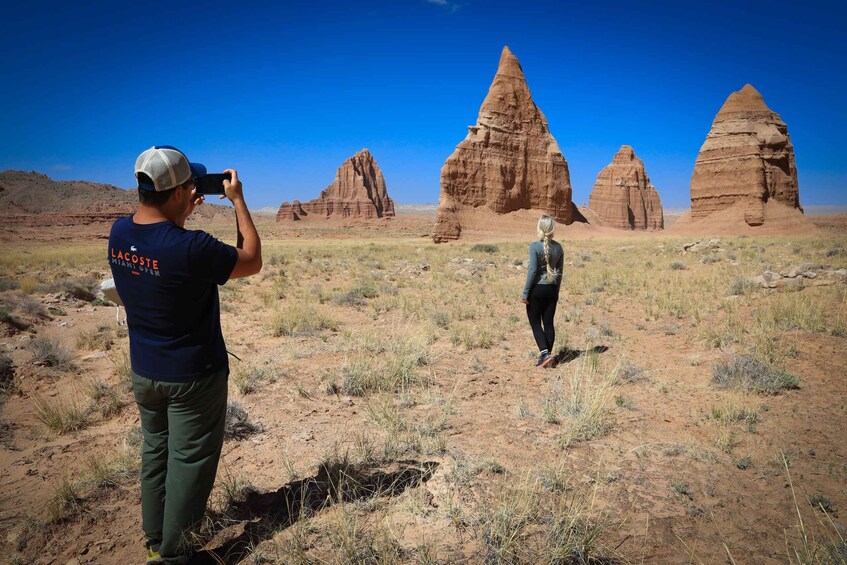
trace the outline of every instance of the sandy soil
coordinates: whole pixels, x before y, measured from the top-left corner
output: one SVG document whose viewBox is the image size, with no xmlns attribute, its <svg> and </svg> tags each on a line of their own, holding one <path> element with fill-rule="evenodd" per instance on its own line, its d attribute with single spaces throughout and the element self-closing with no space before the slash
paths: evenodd
<svg viewBox="0 0 847 565">
<path fill-rule="evenodd" d="M 557 320 L 561 344 L 568 343 L 557 368 L 534 369 L 534 345 L 517 298 L 523 279 L 524 243 L 533 232 L 537 214 L 531 211 L 497 221 L 477 215 L 459 242 L 436 247 L 431 242 L 431 217 L 408 215 L 370 224 L 351 222 L 284 224 L 261 220 L 266 259 L 264 274 L 245 282 L 229 283 L 222 293 L 224 333 L 230 350 L 244 361 L 233 361 L 233 371 L 258 368 L 274 376 L 249 395 L 230 390 L 261 431 L 226 442 L 212 507 L 221 512 L 221 485 L 234 477 L 251 485 L 267 504 L 277 504 L 305 478 L 319 477 L 319 464 L 334 448 L 353 449 L 362 432 L 378 446 L 388 439 L 372 415 L 386 401 L 408 421 L 422 425 L 443 418 L 438 448 L 418 448 L 393 461 L 374 463 L 362 477 L 415 475 L 371 505 L 354 507 L 366 527 L 387 523 L 406 553 L 401 562 L 422 562 L 420 544 L 426 542 L 439 563 L 484 562 L 486 554 L 481 515 L 496 505 L 498 492 L 553 468 L 563 471 L 575 493 L 590 493 L 585 517 L 604 524 L 603 544 L 620 562 L 695 563 L 699 562 L 786 563 L 786 548 L 800 545 L 798 509 L 819 543 L 830 530 L 827 519 L 841 525 L 847 506 L 847 342 L 845 336 L 791 329 L 774 336 L 776 346 L 792 350 L 784 359 L 784 370 L 801 377 L 801 387 L 775 396 L 735 395 L 712 385 L 713 368 L 728 352 L 703 344 L 703 327 L 720 326 L 734 301 L 721 300 L 698 313 L 644 315 L 648 308 L 614 286 L 597 292 L 565 285 Z M 24 563 L 132 563 L 143 555 L 138 482 L 129 477 L 107 486 L 82 486 L 78 510 L 51 524 L 48 510 L 64 477 L 85 482 L 93 464 L 133 450 L 138 417 L 120 367 L 126 333 L 115 322 L 115 309 L 56 293 L 34 293 L 30 297 L 63 313 L 42 316 L 19 314 L 38 334 L 2 326 L 1 350 L 12 358 L 17 372 L 0 414 L 0 526 L 3 554 Z M 433 328 L 427 364 L 420 369 L 429 381 L 404 393 L 356 395 L 326 389 L 365 348 L 360 340 L 396 335 L 416 336 L 419 327 Z M 681 252 L 681 241 L 660 233 L 629 233 L 576 224 L 559 230 L 575 281 L 614 271 L 615 261 L 642 249 L 658 265 L 678 257 L 690 266 L 679 277 L 707 277 L 713 266 Z M 545 403 L 586 375 L 609 375 L 622 360 L 643 370 L 642 378 L 616 385 L 608 410 L 611 426 L 605 435 L 563 449 L 558 439 L 572 420 L 550 421 L 543 417 Z M 362 262 L 372 265 L 369 276 L 391 290 L 355 303 L 321 302 L 314 307 L 337 321 L 335 329 L 274 338 L 267 329 L 271 314 L 293 304 L 313 285 L 336 297 L 354 283 Z M 110 384 L 122 406 L 82 430 L 60 435 L 47 433 L 33 404 L 37 398 L 85 403 L 92 379 Z M 255 532 L 249 550 L 229 553 L 228 562 L 272 562 L 292 522 L 259 535 L 252 520 L 230 508 L 230 519 L 216 523 L 206 547 L 221 554 L 235 547 L 244 532 Z M 842 217 L 821 217 L 817 235 L 772 240 L 746 239 L 738 245 L 758 245 L 783 263 L 819 260 L 825 250 L 847 245 L 847 221 Z M 109 328 L 109 351 L 75 347 L 72 369 L 63 372 L 33 363 L 32 338 L 55 337 L 65 344 L 98 327 Z M 100 246 L 108 227 L 92 225 L 70 233 L 65 227 L 4 230 L 3 241 L 24 239 L 23 250 L 59 240 Z M 844 285 L 808 288 L 801 291 L 844 318 Z M 729 426 L 716 422 L 714 409 L 734 400 L 756 413 L 756 421 Z M 749 321 L 777 291 L 760 291 L 738 298 L 739 317 Z M 493 335 L 489 347 L 457 344 L 455 328 L 483 328 Z M 312 550 L 319 562 L 339 562 L 326 535 L 314 534 Z M 324 506 L 309 523 L 320 532 L 329 527 L 346 505 Z M 451 329 L 430 325 L 422 313 L 453 308 Z M 325 276 L 299 278 L 296 269 L 336 260 Z M 501 252 L 490 259 L 469 250 L 474 242 L 496 242 Z M 192 223 L 231 241 L 231 225 Z M 808 500 L 816 495 L 831 503 L 831 516 L 815 511 Z M 459 274 L 456 265 L 478 270 L 487 287 Z M 6 265 L 3 278 L 25 275 Z M 105 265 L 91 273 L 105 279 Z M 467 482 L 455 478 L 467 471 Z"/>
</svg>

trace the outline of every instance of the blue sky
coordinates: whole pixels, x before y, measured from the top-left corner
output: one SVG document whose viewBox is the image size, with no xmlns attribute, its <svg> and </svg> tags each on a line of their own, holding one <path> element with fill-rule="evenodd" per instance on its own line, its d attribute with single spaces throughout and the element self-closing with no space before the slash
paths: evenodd
<svg viewBox="0 0 847 565">
<path fill-rule="evenodd" d="M 847 10 L 843 2 L 655 1 L 600 2 L 463 0 L 411 0 L 264 2 L 42 2 L 37 0 L 5 7 L 0 64 L 4 87 L 0 91 L 0 169 L 38 170 L 58 180 L 87 180 L 134 187 L 132 167 L 137 153 L 154 144 L 173 144 L 212 170 L 239 169 L 250 207 L 277 206 L 284 200 L 311 200 L 333 180 L 337 166 L 362 147 L 369 148 L 383 171 L 390 195 L 399 203 L 434 203 L 438 201 L 440 168 L 473 123 L 495 72 L 502 47 L 507 44 L 522 64 L 530 88 L 568 162 L 576 204 L 586 203 L 597 174 L 623 143 L 634 146 L 667 208 L 687 208 L 692 167 L 713 119 L 728 95 L 750 82 L 785 121 L 795 149 L 802 205 L 847 204 L 847 163 L 842 146 L 847 119 Z"/>
</svg>

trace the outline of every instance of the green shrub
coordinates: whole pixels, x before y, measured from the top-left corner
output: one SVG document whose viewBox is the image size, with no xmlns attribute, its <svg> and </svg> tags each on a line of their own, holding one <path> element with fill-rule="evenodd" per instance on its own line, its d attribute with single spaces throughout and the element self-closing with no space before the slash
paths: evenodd
<svg viewBox="0 0 847 565">
<path fill-rule="evenodd" d="M 485 243 L 480 244 L 476 244 L 471 247 L 471 251 L 476 252 L 488 253 L 491 254 L 499 252 L 499 249 L 497 245 Z"/>
<path fill-rule="evenodd" d="M 784 371 L 776 369 L 756 359 L 750 355 L 738 355 L 732 354 L 727 361 L 716 364 L 713 370 L 712 382 L 720 387 L 742 389 L 764 394 L 775 394 L 784 389 L 799 389 L 799 378 Z"/>
</svg>

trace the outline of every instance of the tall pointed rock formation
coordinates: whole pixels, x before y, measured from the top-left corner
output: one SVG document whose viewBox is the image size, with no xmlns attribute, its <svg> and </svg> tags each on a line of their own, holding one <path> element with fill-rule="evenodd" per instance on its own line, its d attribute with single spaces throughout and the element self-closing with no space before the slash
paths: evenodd
<svg viewBox="0 0 847 565">
<path fill-rule="evenodd" d="M 338 169 L 334 182 L 324 189 L 316 199 L 303 203 L 296 200 L 292 203 L 283 202 L 277 214 L 277 221 L 298 220 L 308 217 L 319 218 L 356 218 L 369 219 L 395 216 L 394 202 L 388 195 L 383 175 L 371 153 L 365 148 L 346 160 Z"/>
<path fill-rule="evenodd" d="M 550 131 L 545 116 L 534 103 L 520 64 L 508 47 L 504 47 L 496 74 L 480 109 L 476 125 L 470 126 L 468 134 L 446 161 L 441 170 L 441 191 L 433 238 L 436 243 L 459 238 L 462 228 L 462 216 L 473 209 L 484 206 L 496 213 L 507 213 L 524 209 L 535 209 L 547 212 L 561 222 L 569 224 L 574 220 L 574 207 L 571 201 L 572 192 L 567 163 Z"/>
<path fill-rule="evenodd" d="M 714 120 L 696 161 L 691 181 L 691 220 L 703 219 L 715 212 L 737 205 L 744 207 L 744 221 L 750 226 L 762 225 L 765 217 L 765 203 L 775 201 L 800 210 L 798 182 L 793 148 L 785 124 L 778 114 L 769 109 L 760 93 L 748 83 L 740 91 L 730 94 Z"/>
<path fill-rule="evenodd" d="M 610 164 L 600 171 L 589 199 L 589 207 L 597 216 L 602 225 L 620 229 L 659 230 L 664 228 L 662 207 L 658 193 L 647 175 L 643 162 L 635 154 L 631 146 L 623 145 L 615 156 Z"/>
</svg>

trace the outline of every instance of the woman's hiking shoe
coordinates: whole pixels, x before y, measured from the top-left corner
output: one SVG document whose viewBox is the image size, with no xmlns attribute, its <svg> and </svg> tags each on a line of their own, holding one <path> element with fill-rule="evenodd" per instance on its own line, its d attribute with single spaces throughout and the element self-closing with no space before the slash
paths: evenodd
<svg viewBox="0 0 847 565">
<path fill-rule="evenodd" d="M 163 559 L 158 552 L 153 549 L 148 543 L 147 548 L 146 565 L 160 565 L 165 563 Z"/>
<path fill-rule="evenodd" d="M 545 360 L 549 357 L 549 353 L 544 353 L 540 354 L 535 366 L 537 367 L 541 367 Z"/>
<path fill-rule="evenodd" d="M 553 355 L 547 354 L 544 359 L 540 364 L 541 369 L 542 368 L 546 368 L 550 366 L 554 363 L 556 359 Z"/>
</svg>

